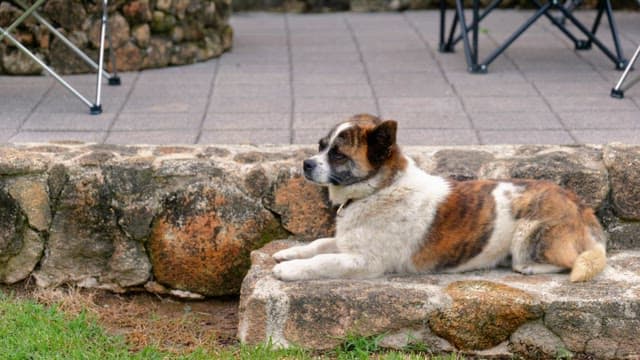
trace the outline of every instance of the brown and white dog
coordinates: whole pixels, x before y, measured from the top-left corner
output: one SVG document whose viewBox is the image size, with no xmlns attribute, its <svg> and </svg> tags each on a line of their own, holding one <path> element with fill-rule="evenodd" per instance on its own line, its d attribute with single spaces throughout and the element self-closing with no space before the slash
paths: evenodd
<svg viewBox="0 0 640 360">
<path fill-rule="evenodd" d="M 403 154 L 396 143 L 396 122 L 362 114 L 338 125 L 319 142 L 319 153 L 303 162 L 304 175 L 310 181 L 328 187 L 331 202 L 339 206 L 335 237 L 318 239 L 306 245 L 289 248 L 275 253 L 274 257 L 279 263 L 273 269 L 274 276 L 283 280 L 342 278 L 375 278 L 387 273 L 459 272 L 494 267 L 511 257 L 511 269 L 524 274 L 555 273 L 571 268 L 570 281 L 588 281 L 602 271 L 606 264 L 605 246 L 606 237 L 592 210 L 581 203 L 575 194 L 550 182 L 530 180 L 493 181 L 485 180 L 459 182 L 425 173 Z"/>
</svg>

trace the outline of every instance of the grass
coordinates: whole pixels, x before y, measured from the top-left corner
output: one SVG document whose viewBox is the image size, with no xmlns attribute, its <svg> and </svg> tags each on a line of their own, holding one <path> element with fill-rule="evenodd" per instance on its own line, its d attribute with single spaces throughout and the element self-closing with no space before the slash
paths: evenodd
<svg viewBox="0 0 640 360">
<path fill-rule="evenodd" d="M 406 351 L 384 351 L 379 345 L 380 337 L 347 336 L 341 346 L 332 351 L 316 353 L 297 347 L 281 349 L 268 343 L 254 346 L 238 344 L 222 345 L 199 335 L 187 340 L 194 346 L 175 349 L 174 339 L 163 337 L 153 338 L 164 334 L 154 333 L 156 325 L 144 327 L 139 333 L 150 332 L 151 337 L 142 339 L 116 335 L 104 327 L 105 322 L 92 300 L 87 302 L 86 297 L 75 294 L 62 296 L 56 292 L 35 293 L 29 298 L 6 295 L 0 289 L 0 348 L 4 359 L 148 359 L 206 360 L 221 359 L 271 360 L 276 359 L 327 359 L 350 360 L 371 359 L 390 360 L 411 359 L 454 360 L 461 359 L 456 355 L 441 357 L 431 355 L 426 346 L 420 344 L 414 345 Z M 197 328 L 197 321 L 192 324 L 187 320 L 163 321 L 163 317 L 151 314 L 160 327 L 163 322 L 170 332 L 180 332 L 182 327 Z M 118 308 L 113 311 L 125 311 L 129 308 Z M 118 313 L 114 312 L 108 316 L 119 317 Z M 143 316 L 136 312 L 133 317 Z M 135 324 L 125 322 L 124 326 Z M 173 346 L 165 347 L 166 342 Z"/>
<path fill-rule="evenodd" d="M 124 339 L 106 335 L 104 331 L 96 322 L 89 319 L 84 312 L 72 317 L 68 318 L 54 306 L 47 308 L 32 301 L 18 301 L 0 294 L 0 348 L 7 359 L 98 359 L 105 358 L 119 359 L 128 356 Z"/>
</svg>

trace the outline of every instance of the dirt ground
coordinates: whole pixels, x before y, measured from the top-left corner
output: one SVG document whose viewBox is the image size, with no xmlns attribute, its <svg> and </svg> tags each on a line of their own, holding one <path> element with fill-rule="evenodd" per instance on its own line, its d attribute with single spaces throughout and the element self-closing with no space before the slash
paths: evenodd
<svg viewBox="0 0 640 360">
<path fill-rule="evenodd" d="M 41 289 L 27 283 L 22 283 L 11 286 L 0 286 L 0 291 L 6 294 L 12 294 L 17 298 L 32 299 L 45 305 L 57 304 L 59 309 L 71 315 L 77 314 L 84 310 L 95 317 L 102 326 L 111 334 L 122 335 L 128 342 L 132 350 L 139 350 L 148 345 L 153 345 L 162 350 L 178 354 L 186 353 L 199 346 L 210 348 L 236 344 L 237 314 L 238 299 L 234 297 L 202 300 L 204 301 L 186 301 L 166 296 L 160 296 L 143 292 L 123 294 L 116 294 L 108 291 L 73 288 Z"/>
</svg>

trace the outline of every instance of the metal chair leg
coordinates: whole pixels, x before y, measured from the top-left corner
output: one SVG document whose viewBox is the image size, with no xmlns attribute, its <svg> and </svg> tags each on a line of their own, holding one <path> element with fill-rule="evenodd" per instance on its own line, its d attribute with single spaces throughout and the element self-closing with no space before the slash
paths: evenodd
<svg viewBox="0 0 640 360">
<path fill-rule="evenodd" d="M 611 91 L 611 97 L 617 98 L 621 99 L 624 98 L 624 92 L 621 88 L 629 72 L 634 64 L 638 58 L 640 53 L 640 45 L 639 45 L 631 59 L 627 65 L 621 77 L 615 86 Z"/>
</svg>

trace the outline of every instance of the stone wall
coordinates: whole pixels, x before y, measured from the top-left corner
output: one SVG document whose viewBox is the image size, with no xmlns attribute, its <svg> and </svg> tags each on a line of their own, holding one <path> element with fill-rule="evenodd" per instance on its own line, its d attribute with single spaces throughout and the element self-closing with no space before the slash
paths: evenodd
<svg viewBox="0 0 640 360">
<path fill-rule="evenodd" d="M 458 274 L 432 274 L 404 276 L 390 275 L 368 280 L 339 279 L 283 282 L 272 277 L 273 253 L 296 243 L 289 241 L 275 241 L 252 253 L 252 266 L 243 283 L 239 309 L 238 337 L 242 343 L 257 344 L 269 341 L 280 346 L 295 345 L 314 350 L 331 350 L 343 344 L 348 337 L 368 337 L 376 340 L 380 348 L 405 349 L 421 349 L 430 355 L 454 352 L 476 359 L 640 359 L 640 250 L 609 251 L 607 268 L 593 280 L 585 283 L 570 283 L 568 274 L 520 275 L 508 269 L 477 271 Z"/>
<path fill-rule="evenodd" d="M 68 283 L 121 291 L 144 288 L 157 293 L 172 292 L 179 296 L 210 296 L 238 294 L 242 280 L 250 265 L 249 253 L 274 239 L 293 237 L 308 240 L 333 233 L 333 213 L 324 190 L 305 181 L 300 175 L 300 163 L 315 149 L 295 146 L 190 146 L 184 147 L 63 144 L 0 146 L 0 283 L 14 283 L 33 276 L 37 285 L 45 287 Z M 640 147 L 612 145 L 608 146 L 495 146 L 473 147 L 409 147 L 405 150 L 427 171 L 459 179 L 520 177 L 549 179 L 574 190 L 596 209 L 610 236 L 609 249 L 640 248 L 640 151 Z"/>
<path fill-rule="evenodd" d="M 233 32 L 228 22 L 231 10 L 231 0 L 117 0 L 109 2 L 109 20 L 118 70 L 126 71 L 193 63 L 216 57 L 232 47 Z M 47 0 L 38 12 L 91 57 L 97 60 L 102 9 L 102 1 L 92 2 L 81 0 Z M 43 26 L 31 17 L 11 33 L 47 63 L 63 74 L 87 72 L 92 70 Z M 35 62 L 4 40 L 0 44 L 0 73 L 17 75 L 38 74 L 43 71 Z M 5 28 L 22 13 L 21 9 L 7 2 L 0 2 L 0 26 Z"/>
</svg>

